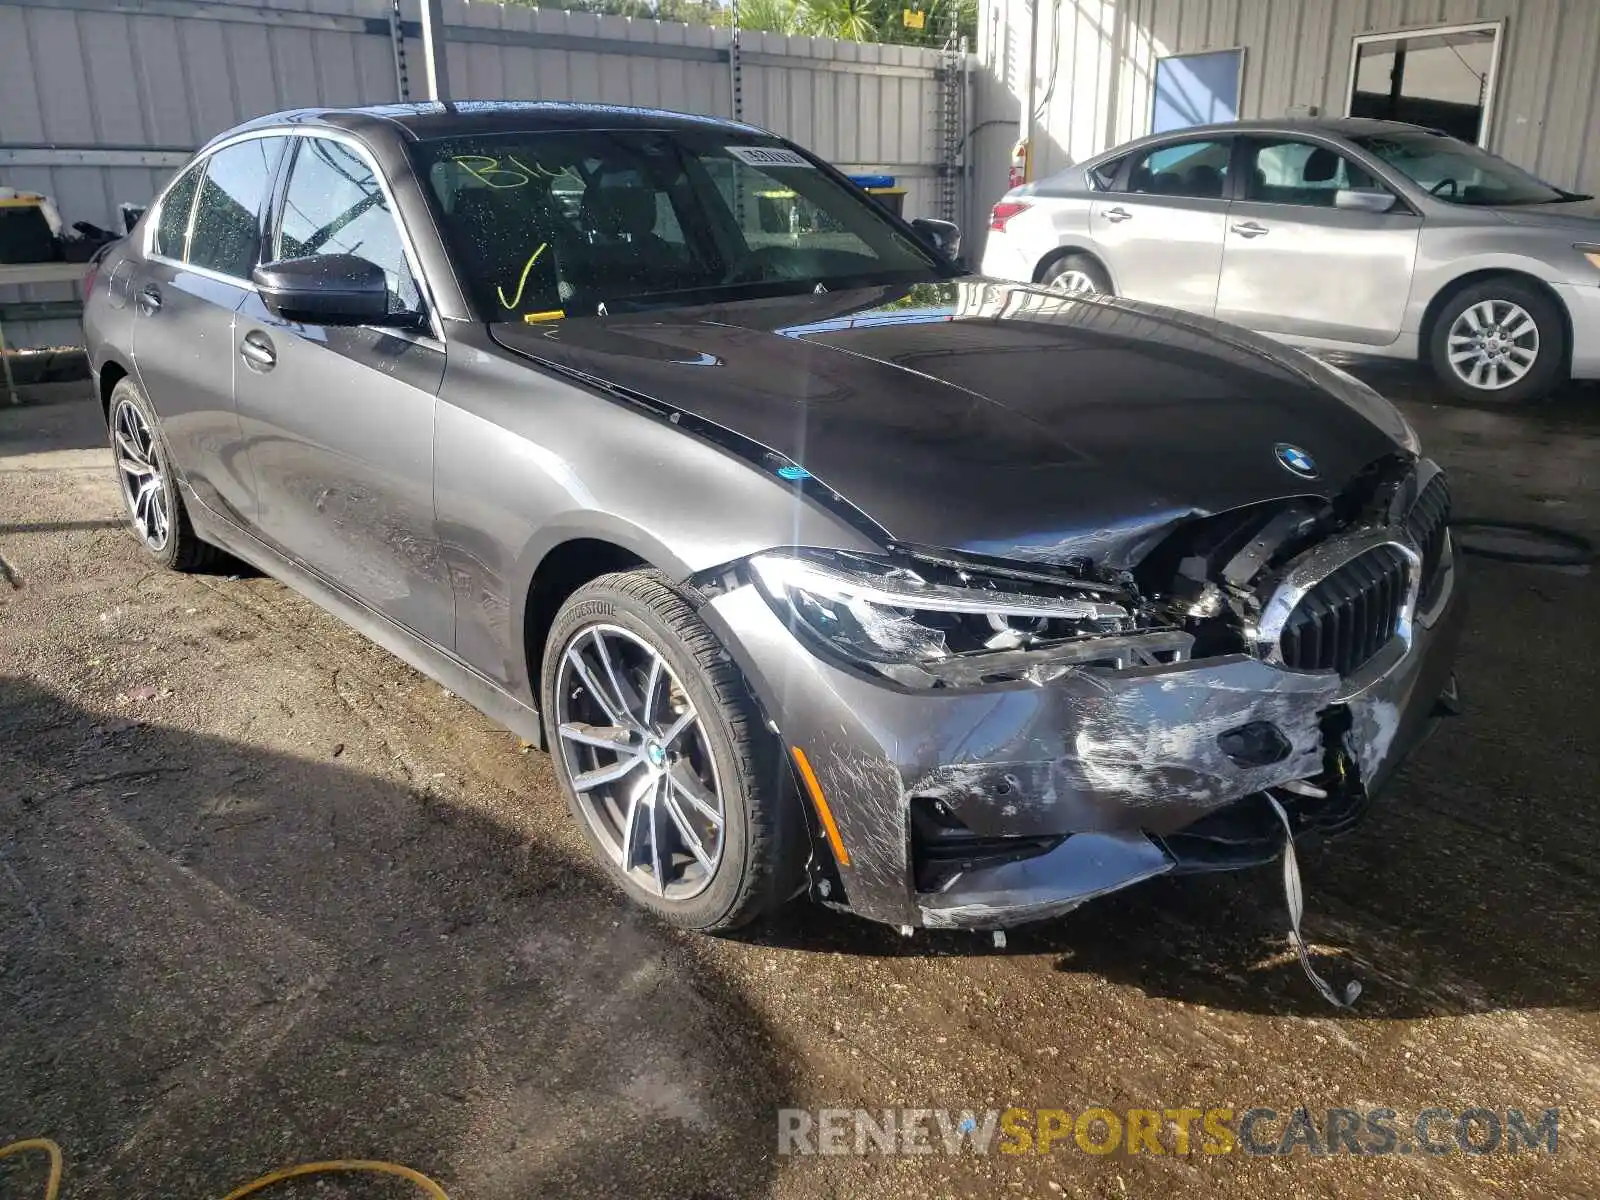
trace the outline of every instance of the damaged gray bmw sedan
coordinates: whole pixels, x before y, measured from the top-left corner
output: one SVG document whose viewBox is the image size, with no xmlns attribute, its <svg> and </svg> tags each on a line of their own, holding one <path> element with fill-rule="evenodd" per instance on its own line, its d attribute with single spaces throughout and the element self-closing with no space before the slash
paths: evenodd
<svg viewBox="0 0 1600 1200">
<path fill-rule="evenodd" d="M 220 548 L 281 578 L 527 739 L 547 745 L 569 804 L 605 867 L 630 896 L 674 923 L 706 931 L 737 926 L 800 892 L 894 926 L 1004 929 L 1163 873 L 1251 867 L 1354 824 L 1448 695 L 1460 615 L 1446 481 L 1394 408 L 1349 375 L 1229 325 L 1117 298 L 1073 297 L 965 274 L 952 225 L 900 221 L 807 151 L 749 126 L 651 111 L 554 104 L 458 104 L 277 114 L 211 142 L 92 274 L 85 327 L 132 529 L 154 558 L 178 570 L 203 566 Z"/>
</svg>

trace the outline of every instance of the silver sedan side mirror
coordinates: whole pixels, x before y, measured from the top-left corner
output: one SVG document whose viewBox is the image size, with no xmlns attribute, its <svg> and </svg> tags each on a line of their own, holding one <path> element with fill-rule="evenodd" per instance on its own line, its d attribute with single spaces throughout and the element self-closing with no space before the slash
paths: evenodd
<svg viewBox="0 0 1600 1200">
<path fill-rule="evenodd" d="M 1397 197 L 1386 191 L 1340 189 L 1335 193 L 1334 206 L 1338 209 L 1379 214 L 1387 212 L 1393 208 Z"/>
</svg>

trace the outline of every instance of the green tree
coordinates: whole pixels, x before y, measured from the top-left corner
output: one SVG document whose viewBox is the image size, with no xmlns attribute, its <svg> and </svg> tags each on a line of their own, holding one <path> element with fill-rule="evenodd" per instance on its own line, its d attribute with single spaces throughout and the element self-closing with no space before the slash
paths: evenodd
<svg viewBox="0 0 1600 1200">
<path fill-rule="evenodd" d="M 798 21 L 801 32 L 813 36 L 860 42 L 883 40 L 875 36 L 879 31 L 881 15 L 877 7 L 878 0 L 798 0 Z"/>
<path fill-rule="evenodd" d="M 739 0 L 740 28 L 789 35 L 802 34 L 854 41 L 939 46 L 946 42 L 953 13 L 958 34 L 975 41 L 978 0 Z M 729 0 L 543 0 L 503 0 L 524 6 L 720 26 L 729 24 L 731 14 Z M 922 28 L 907 27 L 904 14 L 909 9 L 922 15 Z"/>
<path fill-rule="evenodd" d="M 794 0 L 741 0 L 739 7 L 739 27 L 744 30 L 768 32 L 784 35 L 794 35 L 802 32 L 799 9 Z"/>
</svg>

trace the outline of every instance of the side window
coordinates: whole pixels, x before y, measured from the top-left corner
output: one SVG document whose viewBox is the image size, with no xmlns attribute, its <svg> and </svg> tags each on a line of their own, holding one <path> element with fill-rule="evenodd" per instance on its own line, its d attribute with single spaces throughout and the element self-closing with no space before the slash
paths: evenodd
<svg viewBox="0 0 1600 1200">
<path fill-rule="evenodd" d="M 237 279 L 247 280 L 256 263 L 259 240 L 259 216 L 268 194 L 285 137 L 264 137 L 240 142 L 214 153 L 208 161 L 195 212 L 186 261 L 193 266 L 206 268 Z"/>
<path fill-rule="evenodd" d="M 1097 191 L 1110 191 L 1114 189 L 1116 179 L 1125 159 L 1119 158 L 1101 164 L 1088 170 L 1086 174 L 1088 183 L 1090 188 Z"/>
<path fill-rule="evenodd" d="M 1134 193 L 1216 199 L 1223 197 L 1228 172 L 1231 147 L 1229 139 L 1220 139 L 1169 144 L 1159 147 L 1134 160 L 1129 176 L 1127 190 Z"/>
<path fill-rule="evenodd" d="M 1361 190 L 1384 190 L 1367 171 L 1331 149 L 1304 142 L 1287 140 L 1274 142 L 1257 142 L 1245 198 L 1256 202 L 1326 207 L 1333 207 L 1336 192 L 1342 189 Z"/>
<path fill-rule="evenodd" d="M 153 252 L 163 257 L 181 262 L 184 257 L 190 217 L 197 187 L 205 164 L 194 164 L 170 188 L 163 199 L 152 243 Z"/>
<path fill-rule="evenodd" d="M 345 143 L 327 138 L 301 138 L 291 169 L 273 252 L 275 260 L 329 254 L 347 254 L 362 257 L 382 269 L 388 280 L 391 312 L 413 312 L 421 309 L 420 293 L 405 254 L 403 236 L 374 170 L 361 153 Z"/>
</svg>

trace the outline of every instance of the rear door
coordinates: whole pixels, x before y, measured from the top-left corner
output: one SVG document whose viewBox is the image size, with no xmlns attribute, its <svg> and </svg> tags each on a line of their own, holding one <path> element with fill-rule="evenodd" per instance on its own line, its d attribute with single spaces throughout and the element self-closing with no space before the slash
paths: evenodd
<svg viewBox="0 0 1600 1200">
<path fill-rule="evenodd" d="M 298 136 L 264 256 L 274 259 L 341 253 L 358 255 L 382 267 L 389 281 L 391 311 L 415 315 L 413 328 L 298 324 L 273 316 L 253 292 L 241 306 L 234 334 L 237 403 L 256 483 L 257 527 L 268 542 L 388 618 L 446 649 L 453 645 L 454 605 L 434 526 L 434 407 L 445 364 L 445 347 L 432 331 L 414 263 L 385 182 L 364 147 L 330 136 Z"/>
<path fill-rule="evenodd" d="M 1104 254 L 1118 294 L 1207 315 L 1213 312 L 1222 260 L 1232 137 L 1211 137 L 1166 143 L 1131 156 L 1118 182 L 1118 191 L 1097 197 L 1091 205 L 1090 232 Z"/>
<path fill-rule="evenodd" d="M 1388 212 L 1347 211 L 1333 207 L 1338 190 L 1389 191 L 1356 161 L 1326 145 L 1290 137 L 1246 137 L 1240 149 L 1240 198 L 1230 208 L 1216 315 L 1261 332 L 1374 345 L 1391 344 L 1399 335 L 1410 291 L 1422 220 L 1398 195 Z"/>
<path fill-rule="evenodd" d="M 144 262 L 131 283 L 135 312 L 132 355 L 139 383 L 158 414 L 170 458 L 199 501 L 243 524 L 253 517 L 252 487 L 233 399 L 235 363 L 232 334 L 235 310 L 254 287 L 249 281 L 260 243 L 262 214 L 285 136 L 251 138 L 223 147 L 188 169 L 165 194 L 153 226 Z"/>
</svg>

